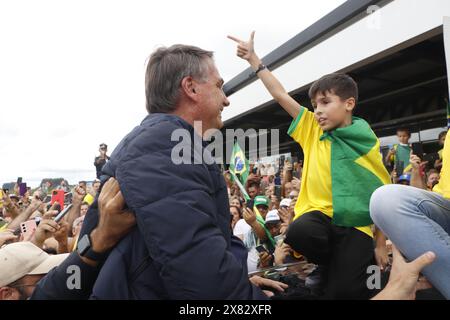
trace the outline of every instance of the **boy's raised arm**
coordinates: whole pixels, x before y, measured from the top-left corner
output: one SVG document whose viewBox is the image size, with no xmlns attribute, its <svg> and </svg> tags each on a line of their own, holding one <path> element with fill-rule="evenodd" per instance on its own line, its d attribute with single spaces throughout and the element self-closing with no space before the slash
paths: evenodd
<svg viewBox="0 0 450 320">
<path fill-rule="evenodd" d="M 295 119 L 298 115 L 301 107 L 299 103 L 292 98 L 286 91 L 282 85 L 274 75 L 266 68 L 258 72 L 258 76 L 262 81 L 264 85 L 275 100 Z M 227 37 L 237 43 L 237 55 L 241 58 L 248 61 L 254 71 L 258 70 L 261 63 L 261 61 L 254 50 L 254 37 L 255 31 L 253 31 L 248 42 L 243 41 L 233 36 L 229 36 Z"/>
</svg>

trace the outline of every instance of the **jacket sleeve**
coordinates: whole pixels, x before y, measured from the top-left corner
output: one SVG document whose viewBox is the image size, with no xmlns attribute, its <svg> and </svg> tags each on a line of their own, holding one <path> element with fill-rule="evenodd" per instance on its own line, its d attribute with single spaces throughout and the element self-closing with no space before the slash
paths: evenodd
<svg viewBox="0 0 450 320">
<path fill-rule="evenodd" d="M 128 205 L 136 214 L 138 226 L 152 259 L 160 266 L 160 275 L 171 299 L 264 299 L 261 290 L 251 285 L 248 279 L 247 269 L 230 250 L 230 241 L 219 226 L 226 219 L 229 224 L 229 217 L 219 213 L 214 198 L 218 193 L 226 191 L 226 186 L 218 170 L 214 173 L 210 172 L 207 166 L 200 164 L 185 164 L 175 165 L 171 160 L 170 149 L 147 152 L 135 158 L 131 158 L 119 165 L 116 174 L 123 194 Z"/>
</svg>

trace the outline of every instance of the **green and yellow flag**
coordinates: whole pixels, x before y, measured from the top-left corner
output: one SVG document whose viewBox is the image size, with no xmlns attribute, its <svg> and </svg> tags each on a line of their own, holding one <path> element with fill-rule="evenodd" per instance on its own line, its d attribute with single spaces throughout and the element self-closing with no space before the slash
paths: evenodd
<svg viewBox="0 0 450 320">
<path fill-rule="evenodd" d="M 379 187 L 390 182 L 390 176 L 383 164 L 381 155 L 379 151 L 380 148 L 379 141 L 367 122 L 357 117 L 353 117 L 352 125 L 343 128 L 339 128 L 329 132 L 325 132 L 320 139 L 327 139 L 331 141 L 331 169 L 333 212 L 333 223 L 340 226 L 356 227 L 369 225 L 373 223 L 370 217 L 369 210 L 369 204 L 372 193 Z"/>
<path fill-rule="evenodd" d="M 245 185 L 247 178 L 249 174 L 249 161 L 245 157 L 244 153 L 240 147 L 237 141 L 236 141 L 233 147 L 232 155 L 230 161 L 230 171 L 232 175 L 232 178 L 234 181 L 236 177 L 242 185 Z"/>
</svg>

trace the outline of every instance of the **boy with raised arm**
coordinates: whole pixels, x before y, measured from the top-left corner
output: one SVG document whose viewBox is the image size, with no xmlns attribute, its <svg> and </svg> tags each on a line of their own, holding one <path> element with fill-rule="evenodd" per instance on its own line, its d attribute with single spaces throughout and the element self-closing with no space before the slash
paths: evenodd
<svg viewBox="0 0 450 320">
<path fill-rule="evenodd" d="M 289 227 L 285 241 L 297 252 L 303 254 L 310 261 L 323 267 L 327 281 L 324 298 L 337 299 L 367 299 L 374 295 L 367 287 L 368 269 L 374 262 L 372 223 L 369 212 L 369 202 L 371 194 L 377 187 L 390 182 L 390 177 L 383 164 L 379 149 L 379 141 L 365 120 L 352 116 L 358 97 L 357 85 L 352 78 L 344 74 L 332 74 L 324 76 L 313 84 L 308 92 L 314 109 L 313 113 L 295 101 L 286 91 L 281 84 L 260 60 L 254 50 L 254 31 L 247 43 L 232 36 L 228 37 L 238 43 L 237 55 L 248 61 L 271 95 L 294 119 L 288 131 L 289 135 L 302 146 L 305 157 L 300 192 L 295 208 L 295 218 Z M 376 230 L 375 262 L 384 269 L 388 260 L 384 236 Z"/>
</svg>

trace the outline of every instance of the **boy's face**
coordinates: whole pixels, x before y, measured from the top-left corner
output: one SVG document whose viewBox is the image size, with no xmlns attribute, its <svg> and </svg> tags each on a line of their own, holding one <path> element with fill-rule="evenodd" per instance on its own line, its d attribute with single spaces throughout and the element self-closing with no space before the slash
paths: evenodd
<svg viewBox="0 0 450 320">
<path fill-rule="evenodd" d="M 408 132 L 404 131 L 397 131 L 397 136 L 400 143 L 404 144 L 408 144 L 408 142 L 410 138 L 410 134 Z"/>
<path fill-rule="evenodd" d="M 445 141 L 446 137 L 446 135 L 443 135 L 439 140 L 439 144 L 442 146 L 444 146 Z"/>
<path fill-rule="evenodd" d="M 319 93 L 312 99 L 312 103 L 316 120 L 323 131 L 329 131 L 338 128 L 345 127 L 351 124 L 352 116 L 352 111 L 355 106 L 355 99 L 351 98 L 343 100 L 332 92 L 328 91 L 324 93 Z"/>
</svg>

